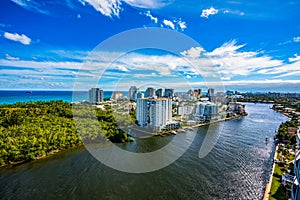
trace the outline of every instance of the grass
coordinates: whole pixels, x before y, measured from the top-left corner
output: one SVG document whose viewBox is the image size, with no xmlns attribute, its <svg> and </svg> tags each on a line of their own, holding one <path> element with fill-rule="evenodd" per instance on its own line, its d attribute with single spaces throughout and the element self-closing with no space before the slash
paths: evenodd
<svg viewBox="0 0 300 200">
<path fill-rule="evenodd" d="M 277 164 L 275 164 L 274 174 L 273 175 L 271 188 L 270 193 L 270 200 L 284 200 L 288 199 L 287 193 L 291 191 L 286 191 L 286 190 L 282 184 L 281 186 L 281 177 L 283 174 L 284 173 L 281 167 Z"/>
</svg>

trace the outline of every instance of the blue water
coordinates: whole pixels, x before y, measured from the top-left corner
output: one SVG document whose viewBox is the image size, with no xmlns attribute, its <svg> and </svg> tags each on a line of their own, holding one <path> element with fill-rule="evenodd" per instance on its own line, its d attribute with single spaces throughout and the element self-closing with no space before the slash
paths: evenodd
<svg viewBox="0 0 300 200">
<path fill-rule="evenodd" d="M 6 91 L 2 90 L 1 92 L 0 90 L 0 104 L 12 104 L 18 102 L 40 101 L 62 100 L 66 102 L 77 102 L 81 101 L 88 100 L 88 91 L 76 91 L 73 96 L 73 91 L 31 91 L 31 93 L 27 93 L 30 91 Z M 104 98 L 110 98 L 113 92 L 111 91 L 104 91 Z M 126 93 L 123 95 L 127 95 Z"/>
</svg>

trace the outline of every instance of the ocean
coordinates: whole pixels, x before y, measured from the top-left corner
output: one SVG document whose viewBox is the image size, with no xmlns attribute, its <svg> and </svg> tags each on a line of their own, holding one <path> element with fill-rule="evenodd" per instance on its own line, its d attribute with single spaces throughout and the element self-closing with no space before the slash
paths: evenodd
<svg viewBox="0 0 300 200">
<path fill-rule="evenodd" d="M 18 102 L 40 101 L 63 100 L 61 101 L 70 102 L 77 102 L 81 101 L 88 100 L 88 91 L 76 91 L 73 95 L 73 91 L 52 91 L 48 90 L 44 91 L 33 90 L 35 91 L 15 90 L 1 90 L 0 93 L 0 104 L 12 104 Z M 114 91 L 104 91 L 104 98 L 110 98 L 113 92 Z M 125 91 L 123 95 L 127 95 L 127 91 L 126 93 Z"/>
</svg>

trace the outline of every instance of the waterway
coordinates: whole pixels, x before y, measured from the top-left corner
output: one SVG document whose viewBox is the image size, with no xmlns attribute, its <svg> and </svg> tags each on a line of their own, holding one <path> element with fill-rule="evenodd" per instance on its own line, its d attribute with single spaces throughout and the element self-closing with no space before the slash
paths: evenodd
<svg viewBox="0 0 300 200">
<path fill-rule="evenodd" d="M 278 126 L 289 118 L 270 109 L 270 104 L 246 104 L 246 109 L 249 115 L 243 118 L 217 123 L 222 129 L 215 128 L 220 132 L 216 133 L 216 143 L 211 152 L 204 158 L 199 158 L 199 150 L 207 133 L 207 127 L 200 127 L 194 130 L 196 134 L 195 138 L 189 149 L 176 161 L 170 165 L 157 171 L 139 174 L 121 172 L 110 168 L 100 163 L 83 147 L 64 151 L 46 158 L 15 166 L 0 168 L 0 199 L 262 199 L 265 187 L 270 175 L 274 150 L 274 144 L 272 139 Z M 130 151 L 143 152 L 153 151 L 169 142 L 175 136 L 166 136 L 137 139 L 134 143 L 119 144 L 119 147 Z M 188 131 L 184 133 L 179 133 L 183 139 L 191 136 L 192 132 Z M 270 138 L 268 142 L 264 141 L 266 137 Z"/>
</svg>

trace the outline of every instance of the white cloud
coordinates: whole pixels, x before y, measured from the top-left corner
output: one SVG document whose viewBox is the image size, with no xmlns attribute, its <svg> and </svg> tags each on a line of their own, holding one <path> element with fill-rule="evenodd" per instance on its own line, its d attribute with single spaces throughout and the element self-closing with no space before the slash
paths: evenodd
<svg viewBox="0 0 300 200">
<path fill-rule="evenodd" d="M 205 52 L 205 50 L 201 47 L 192 47 L 191 49 L 181 52 L 181 55 L 192 58 L 196 58 L 200 57 L 201 54 Z"/>
<path fill-rule="evenodd" d="M 206 18 L 208 18 L 210 14 L 211 15 L 214 15 L 218 13 L 218 9 L 216 9 L 212 7 L 208 8 L 210 9 L 206 9 L 202 10 L 202 12 L 201 17 Z"/>
<path fill-rule="evenodd" d="M 164 19 L 163 22 L 163 24 L 169 27 L 174 30 L 175 28 L 175 26 L 173 22 L 169 20 Z"/>
<path fill-rule="evenodd" d="M 6 59 L 9 60 L 19 60 L 19 57 L 14 57 L 8 54 L 5 54 Z"/>
<path fill-rule="evenodd" d="M 18 42 L 19 42 L 25 45 L 29 45 L 31 43 L 31 39 L 25 35 L 24 34 L 20 35 L 17 33 L 11 33 L 5 32 L 4 35 L 5 38 L 11 40 Z"/>
<path fill-rule="evenodd" d="M 294 54 L 295 57 L 287 59 L 290 61 L 288 62 L 291 62 L 300 61 L 300 56 L 299 56 L 296 54 Z"/>
<path fill-rule="evenodd" d="M 121 9 L 121 1 L 119 0 L 80 0 L 80 1 L 84 6 L 86 2 L 87 3 L 91 5 L 97 11 L 103 14 L 104 15 L 109 17 L 116 16 L 118 17 Z"/>
<path fill-rule="evenodd" d="M 25 9 L 32 11 L 33 11 L 44 14 L 48 14 L 50 13 L 46 10 L 47 8 L 48 7 L 44 5 L 47 5 L 40 2 L 42 1 L 39 2 L 38 0 L 38 2 L 34 0 L 10 0 L 13 2 Z"/>
<path fill-rule="evenodd" d="M 161 8 L 172 3 L 174 1 L 170 0 L 162 0 L 164 1 L 158 0 L 122 0 L 126 3 L 134 7 L 143 8 L 150 8 L 154 9 L 157 8 Z"/>
<path fill-rule="evenodd" d="M 118 70 L 125 72 L 126 72 L 130 71 L 124 66 L 119 65 L 118 67 L 117 65 Z"/>
<path fill-rule="evenodd" d="M 224 43 L 222 46 L 217 48 L 212 51 L 213 52 L 208 53 L 209 56 L 223 56 L 225 54 L 231 54 L 231 53 L 236 51 L 245 46 L 245 44 L 241 45 L 236 45 L 236 41 L 234 40 L 232 40 L 232 41 Z"/>
<path fill-rule="evenodd" d="M 156 23 L 158 23 L 158 18 L 153 16 L 150 12 L 151 11 L 148 11 L 144 14 L 147 16 L 153 21 Z"/>
<path fill-rule="evenodd" d="M 191 58 L 196 65 L 201 66 L 201 73 L 210 73 L 212 74 L 217 73 L 212 70 L 216 71 L 223 77 L 230 78 L 238 76 L 246 76 L 256 74 L 256 75 L 273 73 L 277 74 L 281 72 L 276 70 L 284 65 L 283 60 L 276 60 L 269 56 L 265 55 L 261 55 L 257 52 L 247 51 L 240 51 L 245 44 L 241 45 L 237 45 L 235 40 L 224 43 L 222 46 L 217 48 L 210 52 L 205 52 L 203 48 L 200 47 L 196 48 L 192 48 L 189 50 L 181 53 L 186 56 Z M 217 66 L 210 69 L 209 65 L 210 66 Z"/>
<path fill-rule="evenodd" d="M 294 37 L 293 40 L 295 42 L 300 42 L 300 36 L 296 37 Z"/>
<path fill-rule="evenodd" d="M 180 28 L 183 30 L 187 28 L 186 22 L 182 21 L 180 20 L 182 19 L 178 20 L 178 22 L 177 22 Z"/>
<path fill-rule="evenodd" d="M 79 14 L 77 14 L 77 18 L 80 19 L 81 17 L 81 15 Z"/>
</svg>

